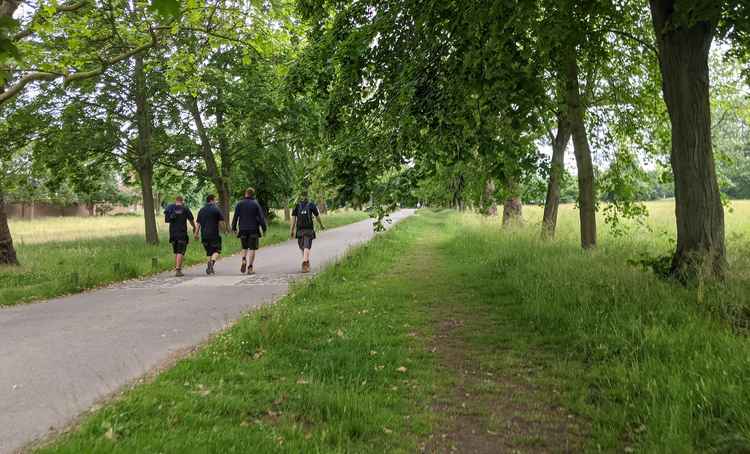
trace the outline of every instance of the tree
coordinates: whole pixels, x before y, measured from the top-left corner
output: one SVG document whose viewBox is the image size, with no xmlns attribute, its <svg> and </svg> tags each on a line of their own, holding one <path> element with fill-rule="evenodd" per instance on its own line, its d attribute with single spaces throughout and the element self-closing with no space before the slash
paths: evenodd
<svg viewBox="0 0 750 454">
<path fill-rule="evenodd" d="M 750 27 L 750 8 L 744 1 L 713 1 L 649 0 L 659 54 L 664 98 L 672 125 L 671 163 L 674 176 L 677 226 L 677 243 L 671 266 L 672 274 L 680 279 L 688 279 L 700 273 L 713 277 L 723 276 L 726 265 L 724 217 L 712 148 L 708 58 L 712 42 L 720 26 L 728 30 L 730 35 L 738 39 L 738 45 L 748 44 L 742 40 Z"/>
</svg>

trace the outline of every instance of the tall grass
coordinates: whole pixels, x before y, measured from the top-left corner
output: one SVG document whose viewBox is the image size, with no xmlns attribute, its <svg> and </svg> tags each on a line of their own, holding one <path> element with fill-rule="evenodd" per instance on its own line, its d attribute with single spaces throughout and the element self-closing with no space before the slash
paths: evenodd
<svg viewBox="0 0 750 454">
<path fill-rule="evenodd" d="M 582 251 L 577 244 L 576 211 L 563 209 L 560 236 L 556 242 L 540 241 L 536 224 L 537 210 L 527 210 L 530 226 L 509 232 L 500 230 L 483 218 L 467 215 L 456 220 L 462 227 L 455 240 L 445 246 L 457 265 L 475 278 L 464 283 L 481 292 L 489 311 L 504 311 L 535 336 L 541 345 L 582 362 L 586 367 L 577 390 L 580 411 L 589 415 L 594 423 L 594 445 L 609 450 L 634 442 L 646 452 L 750 452 L 750 349 L 744 317 L 750 315 L 750 285 L 747 256 L 750 203 L 734 202 L 734 211 L 727 214 L 728 251 L 732 270 L 726 281 L 687 287 L 660 278 L 627 263 L 638 255 L 668 252 L 673 246 L 669 202 L 650 204 L 653 216 L 646 227 L 634 226 L 628 235 L 615 237 L 604 230 L 597 251 Z"/>
</svg>

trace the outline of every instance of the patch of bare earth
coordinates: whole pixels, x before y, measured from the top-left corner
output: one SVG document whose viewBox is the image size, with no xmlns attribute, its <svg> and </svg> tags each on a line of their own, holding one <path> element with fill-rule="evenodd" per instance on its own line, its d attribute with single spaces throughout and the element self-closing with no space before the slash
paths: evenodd
<svg viewBox="0 0 750 454">
<path fill-rule="evenodd" d="M 482 314 L 472 313 L 453 304 L 433 305 L 435 320 L 434 336 L 429 347 L 437 357 L 438 367 L 451 372 L 453 379 L 435 399 L 432 408 L 439 422 L 434 433 L 420 446 L 423 453 L 552 453 L 582 451 L 586 429 L 584 422 L 559 405 L 559 395 L 546 370 L 542 356 L 533 352 L 515 352 L 489 342 L 475 342 L 470 340 L 475 334 L 504 328 Z"/>
</svg>

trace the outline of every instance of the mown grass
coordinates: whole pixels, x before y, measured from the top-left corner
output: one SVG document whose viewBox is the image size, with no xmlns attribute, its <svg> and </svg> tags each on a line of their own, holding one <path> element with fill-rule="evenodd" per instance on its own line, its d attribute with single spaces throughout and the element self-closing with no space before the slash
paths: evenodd
<svg viewBox="0 0 750 454">
<path fill-rule="evenodd" d="M 171 246 L 168 242 L 168 233 L 163 224 L 159 223 L 161 244 L 157 246 L 146 245 L 143 238 L 143 221 L 142 217 L 120 216 L 97 218 L 50 218 L 37 221 L 23 221 L 11 223 L 13 234 L 20 239 L 15 243 L 21 267 L 0 267 L 0 307 L 73 293 L 107 284 L 171 269 L 174 265 Z M 361 212 L 342 211 L 329 214 L 323 218 L 327 228 L 331 228 L 366 219 L 367 215 Z M 285 241 L 288 236 L 288 226 L 279 220 L 271 224 L 267 236 L 262 239 L 262 246 Z M 199 241 L 191 240 L 185 260 L 186 265 L 204 262 L 205 254 Z M 239 240 L 233 235 L 225 235 L 223 253 L 230 254 L 239 251 Z"/>
<path fill-rule="evenodd" d="M 459 367 L 499 372 L 511 366 L 513 375 L 533 376 L 542 408 L 565 404 L 585 428 L 588 451 L 622 452 L 631 448 L 643 452 L 750 452 L 750 341 L 722 307 L 748 307 L 749 284 L 741 267 L 746 223 L 738 209 L 728 216 L 730 256 L 734 269 L 726 282 L 683 288 L 626 262 L 642 252 L 658 253 L 669 247 L 669 238 L 654 238 L 654 232 L 634 228 L 628 236 L 615 237 L 602 230 L 599 249 L 585 252 L 578 247 L 574 210 L 562 210 L 559 240 L 545 243 L 539 239 L 536 210 L 530 209 L 526 227 L 502 231 L 495 220 L 449 212 L 425 213 L 406 221 L 359 250 L 342 264 L 329 269 L 276 305 L 248 315 L 196 355 L 89 417 L 80 428 L 40 452 L 246 452 L 413 452 L 446 421 L 430 404 L 449 394 L 458 374 L 467 372 L 439 366 L 427 346 L 442 342 L 434 334 L 441 317 L 461 317 L 467 323 L 462 332 L 468 362 Z M 521 403 L 512 414 L 485 414 L 492 433 L 497 433 L 533 405 Z M 488 385 L 482 398 L 502 405 L 502 381 Z M 533 437 L 519 440 L 522 452 L 545 444 Z M 544 413 L 529 420 L 545 420 Z"/>
</svg>

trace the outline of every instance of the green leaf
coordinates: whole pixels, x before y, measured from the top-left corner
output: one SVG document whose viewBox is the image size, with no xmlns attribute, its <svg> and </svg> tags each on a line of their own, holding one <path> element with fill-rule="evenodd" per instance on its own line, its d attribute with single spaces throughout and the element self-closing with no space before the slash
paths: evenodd
<svg viewBox="0 0 750 454">
<path fill-rule="evenodd" d="M 155 11 L 161 16 L 165 18 L 173 18 L 179 16 L 180 12 L 180 0 L 151 0 L 151 8 Z"/>
</svg>

